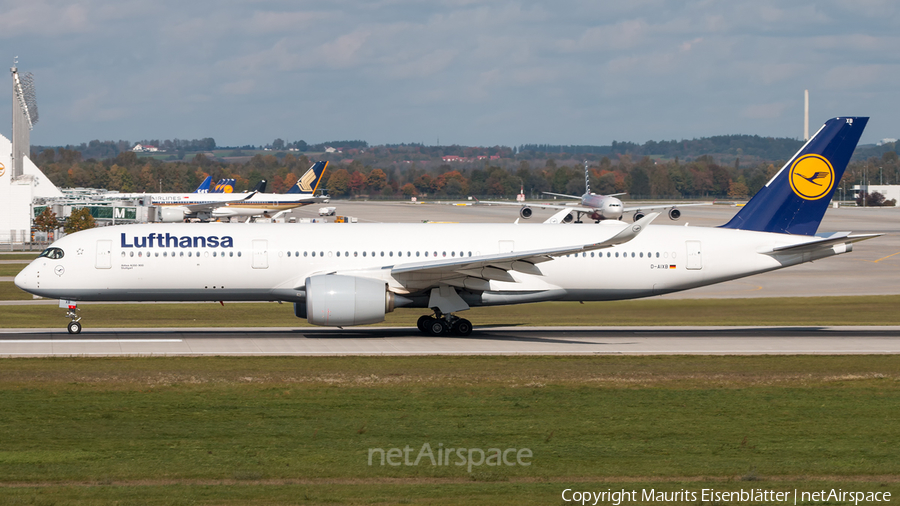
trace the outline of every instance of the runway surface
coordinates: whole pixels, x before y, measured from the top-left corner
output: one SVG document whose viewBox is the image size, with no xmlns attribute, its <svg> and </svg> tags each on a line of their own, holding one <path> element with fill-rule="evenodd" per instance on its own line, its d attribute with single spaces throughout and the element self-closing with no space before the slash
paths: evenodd
<svg viewBox="0 0 900 506">
<path fill-rule="evenodd" d="M 165 356 L 262 355 L 331 356 L 354 355 L 474 355 L 699 354 L 900 354 L 900 326 L 887 327 L 613 327 L 479 327 L 468 337 L 439 337 L 423 336 L 413 329 L 384 327 L 348 330 L 311 328 L 295 329 L 93 329 L 74 336 L 55 329 L 0 329 L 0 357 L 42 356 Z"/>
</svg>

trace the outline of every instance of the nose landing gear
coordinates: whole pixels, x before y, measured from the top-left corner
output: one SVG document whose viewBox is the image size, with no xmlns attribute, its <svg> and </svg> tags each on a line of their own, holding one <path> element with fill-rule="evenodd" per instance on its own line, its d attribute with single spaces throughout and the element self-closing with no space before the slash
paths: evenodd
<svg viewBox="0 0 900 506">
<path fill-rule="evenodd" d="M 417 327 L 422 333 L 434 336 L 448 335 L 467 336 L 471 334 L 473 328 L 471 322 L 466 319 L 457 317 L 451 314 L 442 314 L 436 311 L 434 316 L 424 315 L 419 318 L 417 322 Z"/>
<path fill-rule="evenodd" d="M 66 317 L 72 319 L 67 326 L 68 333 L 73 334 L 78 334 L 82 331 L 82 326 L 80 322 L 81 318 L 76 311 L 78 311 L 77 304 L 73 301 L 60 300 L 60 307 L 68 308 L 67 309 Z"/>
</svg>

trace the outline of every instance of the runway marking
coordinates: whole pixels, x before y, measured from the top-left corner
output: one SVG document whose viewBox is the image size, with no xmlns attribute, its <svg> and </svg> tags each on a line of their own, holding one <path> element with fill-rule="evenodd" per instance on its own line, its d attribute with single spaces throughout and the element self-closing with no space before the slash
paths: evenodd
<svg viewBox="0 0 900 506">
<path fill-rule="evenodd" d="M 878 263 L 883 260 L 890 258 L 896 255 L 900 255 L 900 251 L 896 253 L 892 254 L 873 261 L 871 262 L 874 263 Z"/>
<path fill-rule="evenodd" d="M 22 340 L 0 340 L 0 344 L 41 344 L 45 343 L 58 344 L 74 344 L 97 343 L 179 343 L 184 341 L 181 339 L 24 339 Z"/>
</svg>

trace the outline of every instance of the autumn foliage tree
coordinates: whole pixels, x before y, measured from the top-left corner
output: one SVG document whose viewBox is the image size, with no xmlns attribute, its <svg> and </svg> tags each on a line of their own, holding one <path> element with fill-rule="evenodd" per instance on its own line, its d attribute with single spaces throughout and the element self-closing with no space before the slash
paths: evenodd
<svg viewBox="0 0 900 506">
<path fill-rule="evenodd" d="M 56 215 L 48 205 L 34 220 L 34 228 L 38 231 L 46 233 L 51 233 L 60 227 L 60 222 Z"/>
<path fill-rule="evenodd" d="M 80 208 L 72 211 L 64 226 L 64 231 L 68 234 L 95 227 L 95 221 L 88 208 Z"/>
</svg>

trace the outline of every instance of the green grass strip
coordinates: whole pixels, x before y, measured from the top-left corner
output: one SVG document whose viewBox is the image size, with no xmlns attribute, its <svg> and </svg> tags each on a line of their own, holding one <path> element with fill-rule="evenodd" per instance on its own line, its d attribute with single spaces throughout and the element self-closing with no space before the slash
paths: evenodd
<svg viewBox="0 0 900 506">
<path fill-rule="evenodd" d="M 8 253 L 0 252 L 0 260 L 15 260 L 30 261 L 36 259 L 39 253 L 40 252 L 28 253 Z"/>
<path fill-rule="evenodd" d="M 87 504 L 112 502 L 158 504 L 383 503 L 442 504 L 559 504 L 562 490 L 654 489 L 826 489 L 899 491 L 900 461 L 896 458 L 897 406 L 900 401 L 900 356 L 773 357 L 284 357 L 204 358 L 12 359 L 0 361 L 0 425 L 5 429 L 0 456 L 0 498 L 1 502 Z M 530 448 L 531 466 L 467 466 L 368 464 L 369 448 L 414 448 L 413 460 L 424 443 L 443 448 Z"/>
<path fill-rule="evenodd" d="M 556 302 L 482 308 L 474 308 L 461 314 L 477 325 L 599 326 L 722 325 L 754 326 L 857 325 L 900 325 L 900 295 L 881 296 L 729 299 L 688 299 L 678 300 L 650 299 L 627 301 L 577 303 L 569 302 Z M 261 303 L 226 303 L 224 307 L 216 303 L 160 304 L 84 304 L 80 305 L 85 324 L 91 327 L 299 327 L 308 325 L 304 319 L 295 318 L 291 304 Z M 63 310 L 51 305 L 35 306 L 4 306 L 0 312 L 0 328 L 62 327 L 65 322 Z M 402 308 L 387 315 L 386 321 L 379 325 L 410 326 L 427 310 Z M 9 283 L 0 283 L 0 298 L 26 300 L 32 297 Z"/>
<path fill-rule="evenodd" d="M 32 300 L 33 298 L 32 294 L 25 292 L 20 289 L 12 282 L 0 282 L 0 300 Z M 2 314 L 0 314 L 0 320 L 4 319 L 3 318 Z M 1 313 L 5 311 L 0 311 Z"/>
<path fill-rule="evenodd" d="M 23 269 L 29 264 L 27 263 L 22 263 L 20 264 L 0 264 L 0 276 L 15 276 Z"/>
</svg>

